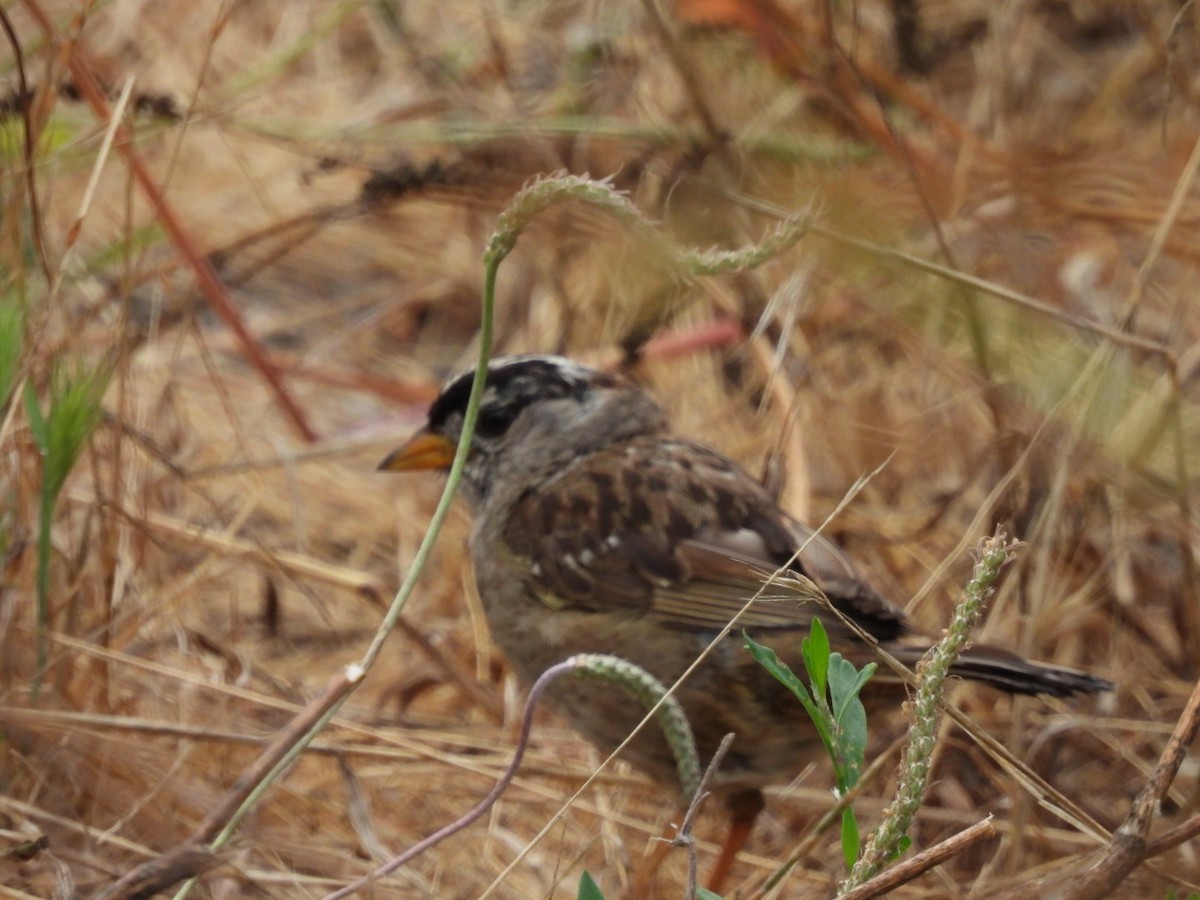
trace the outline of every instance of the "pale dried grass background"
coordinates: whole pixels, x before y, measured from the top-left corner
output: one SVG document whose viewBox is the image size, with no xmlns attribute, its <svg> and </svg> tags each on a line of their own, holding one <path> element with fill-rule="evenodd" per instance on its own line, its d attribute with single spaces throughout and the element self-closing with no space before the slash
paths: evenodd
<svg viewBox="0 0 1200 900">
<path fill-rule="evenodd" d="M 1068 314 L 1155 341 L 1180 360 L 1178 383 L 1167 382 L 1161 358 L 982 293 L 973 296 L 987 351 L 971 347 L 965 288 L 882 253 L 814 235 L 751 276 L 681 285 L 597 212 L 566 206 L 541 217 L 502 270 L 496 350 L 561 351 L 612 364 L 622 346 L 660 331 L 686 335 L 720 315 L 769 324 L 764 335 L 663 360 L 651 354 L 632 371 L 670 407 L 678 425 L 757 469 L 781 446 L 791 509 L 820 522 L 857 478 L 890 461 L 828 529 L 898 601 L 935 632 L 969 567 L 963 549 L 1001 520 L 1031 544 L 993 602 L 983 636 L 1040 658 L 1090 669 L 1119 683 L 1115 697 L 1069 704 L 1014 700 L 971 688 L 955 689 L 961 706 L 1108 827 L 1120 823 L 1189 691 L 1198 663 L 1191 518 L 1197 423 L 1193 370 L 1200 316 L 1193 298 L 1200 205 L 1179 178 L 1197 135 L 1196 11 L 1146 2 L 989 4 L 944 0 L 920 6 L 932 67 L 927 77 L 900 70 L 888 3 L 866 2 L 834 12 L 842 43 L 983 142 L 961 140 L 888 94 L 888 113 L 911 158 L 846 125 L 823 88 L 818 31 L 807 33 L 805 78 L 786 76 L 745 31 L 678 28 L 677 46 L 730 144 L 715 150 L 641 4 L 138 3 L 115 0 L 88 13 L 77 35 L 107 85 L 171 99 L 182 120 L 137 116 L 138 144 L 185 223 L 213 258 L 257 336 L 292 371 L 286 381 L 323 439 L 314 448 L 300 441 L 161 235 L 117 252 L 154 219 L 118 156 L 108 158 L 57 307 L 44 310 L 36 359 L 121 350 L 103 427 L 71 480 L 55 533 L 52 665 L 40 703 L 31 705 L 33 535 L 37 494 L 32 447 L 19 412 L 2 438 L 9 546 L 2 609 L 0 848 L 44 832 L 51 848 L 26 862 L 0 858 L 0 891 L 48 897 L 58 877 L 85 895 L 182 840 L 282 723 L 364 647 L 421 536 L 441 485 L 376 475 L 376 461 L 416 426 L 439 379 L 474 356 L 482 249 L 500 208 L 526 178 L 556 169 L 610 176 L 684 245 L 743 245 L 773 224 L 741 200 L 762 197 L 786 211 L 811 207 L 822 225 L 1024 292 Z M 326 733 L 245 822 L 222 867 L 201 880 L 196 896 L 314 896 L 371 868 L 370 852 L 403 849 L 476 803 L 509 757 L 522 696 L 486 636 L 462 549 L 468 522 L 456 515 L 381 662 Z M 915 841 L 923 847 L 993 811 L 1003 838 L 904 889 L 904 896 L 985 896 L 1095 845 L 1051 816 L 952 730 Z M 379 897 L 474 897 L 490 884 L 598 761 L 593 751 L 545 715 L 519 779 L 491 815 L 373 889 Z M 572 896 L 584 867 L 615 897 L 671 810 L 668 796 L 618 768 L 504 880 L 497 897 Z M 61 252 L 105 128 L 85 105 L 60 96 L 52 107 L 58 138 L 37 171 L 50 247 Z M 736 876 L 749 891 L 830 803 L 822 769 L 776 792 Z M 1159 896 L 1200 885 L 1194 849 L 1186 845 L 1138 871 L 1127 896 Z M 828 892 L 840 873 L 831 835 L 788 881 L 784 897 Z M 10 10 L 39 85 L 66 77 L 21 9 Z M 1128 317 L 1138 271 L 1177 191 L 1185 201 Z M 1196 810 L 1195 767 L 1175 785 L 1166 824 Z M 371 172 L 392 172 L 397 195 L 362 199 Z M 702 865 L 724 826 L 715 812 L 701 819 Z M 679 896 L 684 860 L 672 858 L 662 876 L 663 896 Z M 871 723 L 879 749 L 904 732 L 900 718 Z M 891 790 L 884 778 L 860 804 L 868 822 Z M 60 38 L 75 34 L 74 5 L 53 5 Z M 1072 391 L 1093 353 L 1102 363 Z M 780 436 L 792 401 L 798 427 Z"/>
</svg>

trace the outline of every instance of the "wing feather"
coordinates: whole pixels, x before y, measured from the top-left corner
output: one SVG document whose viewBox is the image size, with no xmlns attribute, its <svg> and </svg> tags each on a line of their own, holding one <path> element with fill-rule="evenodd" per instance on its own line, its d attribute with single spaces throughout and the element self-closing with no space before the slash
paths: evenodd
<svg viewBox="0 0 1200 900">
<path fill-rule="evenodd" d="M 877 594 L 833 544 L 785 516 L 755 481 L 723 457 L 690 442 L 644 438 L 584 457 L 517 504 L 505 530 L 510 549 L 529 558 L 538 588 L 571 607 L 599 612 L 620 610 L 651 616 L 678 628 L 717 629 L 728 623 L 756 593 L 763 592 L 738 619 L 742 626 L 755 629 L 807 629 L 816 608 L 812 602 L 822 590 L 837 607 L 882 641 L 909 631 L 904 613 Z M 782 566 L 787 574 L 763 590 L 764 582 Z M 799 560 L 788 563 L 802 545 Z"/>
</svg>

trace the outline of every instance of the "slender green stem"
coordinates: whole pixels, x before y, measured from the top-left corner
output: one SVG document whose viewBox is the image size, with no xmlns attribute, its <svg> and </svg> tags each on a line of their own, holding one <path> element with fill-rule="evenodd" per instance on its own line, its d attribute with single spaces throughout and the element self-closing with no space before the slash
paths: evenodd
<svg viewBox="0 0 1200 900">
<path fill-rule="evenodd" d="M 494 301 L 497 268 L 507 251 L 493 261 L 485 254 L 485 274 L 480 332 L 480 350 L 472 389 L 465 416 L 462 436 L 443 491 L 428 527 L 410 566 L 371 643 L 355 667 L 364 674 L 374 663 L 418 583 L 450 508 L 461 477 L 474 428 L 487 367 L 493 331 Z M 211 843 L 214 848 L 221 846 L 232 836 L 238 823 L 273 783 L 337 713 L 348 697 L 349 693 L 336 701 L 297 741 L 286 756 L 275 765 L 234 814 L 229 823 Z M 176 900 L 183 900 L 194 882 L 188 882 L 176 895 Z"/>
</svg>

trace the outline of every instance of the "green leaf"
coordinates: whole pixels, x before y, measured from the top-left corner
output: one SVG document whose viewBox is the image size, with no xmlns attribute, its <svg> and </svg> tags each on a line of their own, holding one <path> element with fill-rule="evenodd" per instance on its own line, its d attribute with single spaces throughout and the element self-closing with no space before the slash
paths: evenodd
<svg viewBox="0 0 1200 900">
<path fill-rule="evenodd" d="M 60 369 L 51 380 L 49 411 L 46 418 L 47 447 L 44 451 L 45 463 L 43 476 L 51 496 L 57 497 L 67 477 L 102 417 L 103 411 L 101 400 L 107 384 L 107 374 L 100 370 L 87 370 L 81 367 L 70 373 Z"/>
<path fill-rule="evenodd" d="M 813 693 L 823 706 L 825 701 L 828 667 L 830 655 L 830 646 L 827 634 L 819 618 L 813 618 L 810 629 L 810 635 L 802 640 L 801 645 L 802 657 L 813 687 Z"/>
<path fill-rule="evenodd" d="M 854 664 L 837 653 L 832 653 L 830 662 L 829 687 L 835 719 L 841 720 L 845 708 L 853 704 L 859 697 L 862 689 L 872 676 L 877 668 L 876 663 L 868 663 L 859 671 Z"/>
<path fill-rule="evenodd" d="M 826 711 L 824 702 L 819 706 L 815 703 L 808 685 L 804 684 L 778 656 L 772 649 L 756 642 L 744 631 L 743 638 L 745 645 L 757 662 L 796 696 L 812 720 L 831 758 L 834 756 L 833 733 L 833 721 Z"/>
<path fill-rule="evenodd" d="M 582 873 L 577 893 L 577 900 L 605 900 L 603 893 L 590 874 L 586 870 Z"/>
<path fill-rule="evenodd" d="M 26 382 L 24 393 L 24 400 L 31 433 L 40 453 L 43 457 L 47 454 L 50 440 L 48 426 L 39 406 L 36 394 L 31 383 Z"/>
<path fill-rule="evenodd" d="M 858 859 L 861 843 L 857 820 L 852 808 L 848 806 L 842 810 L 841 823 L 841 839 L 844 858 L 848 870 L 852 870 Z"/>
<path fill-rule="evenodd" d="M 79 129 L 69 118 L 58 115 L 56 109 L 49 121 L 41 124 L 38 136 L 38 159 L 47 158 L 56 150 L 79 138 Z M 9 121 L 20 123 L 20 116 L 7 117 L 4 124 L 0 125 L 0 161 L 6 164 L 7 171 L 20 171 L 11 167 L 20 165 L 24 159 L 24 136 L 21 128 L 9 124 Z"/>
<path fill-rule="evenodd" d="M 830 663 L 830 692 L 835 712 L 835 742 L 837 753 L 835 765 L 839 789 L 844 791 L 854 787 L 862 771 L 867 741 L 867 721 L 866 712 L 859 696 L 861 689 L 874 672 L 875 664 L 869 664 L 861 671 L 839 654 L 833 653 Z"/>
<path fill-rule="evenodd" d="M 856 784 L 862 769 L 867 739 L 866 712 L 858 698 L 858 693 L 874 671 L 874 664 L 868 664 L 861 672 L 840 654 L 830 653 L 827 633 L 818 621 L 814 619 L 811 638 L 805 640 L 802 649 L 813 686 L 805 685 L 771 649 L 758 644 L 743 632 L 747 647 L 758 662 L 797 697 L 813 722 L 832 761 L 839 790 L 848 790 Z M 827 686 L 833 701 L 832 707 L 825 697 L 816 695 L 816 683 L 819 679 Z"/>
<path fill-rule="evenodd" d="M 820 621 L 814 618 L 809 635 L 801 643 L 801 654 L 812 686 L 801 681 L 771 648 L 758 644 L 743 632 L 746 647 L 759 663 L 798 698 L 813 722 L 833 764 L 839 793 L 843 795 L 855 785 L 862 771 L 867 740 L 867 717 L 859 694 L 876 669 L 875 663 L 869 663 L 860 670 L 840 654 L 831 652 L 828 636 Z M 847 869 L 853 869 L 862 848 L 858 824 L 852 809 L 846 806 L 841 815 L 841 838 Z"/>
<path fill-rule="evenodd" d="M 696 893 L 698 900 L 722 900 L 721 895 L 702 887 L 698 887 Z"/>
<path fill-rule="evenodd" d="M 25 340 L 25 314 L 20 301 L 15 292 L 9 290 L 0 301 L 0 411 L 6 406 L 16 385 L 17 374 Z"/>
</svg>

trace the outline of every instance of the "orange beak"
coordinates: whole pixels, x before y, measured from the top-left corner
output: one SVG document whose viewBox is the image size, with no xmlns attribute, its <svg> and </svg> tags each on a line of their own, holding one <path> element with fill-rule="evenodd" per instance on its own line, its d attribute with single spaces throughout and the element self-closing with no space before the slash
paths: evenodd
<svg viewBox="0 0 1200 900">
<path fill-rule="evenodd" d="M 457 446 L 440 436 L 423 429 L 402 446 L 387 456 L 378 467 L 378 471 L 397 471 L 401 472 L 425 470 L 447 469 L 451 466 Z"/>
</svg>

